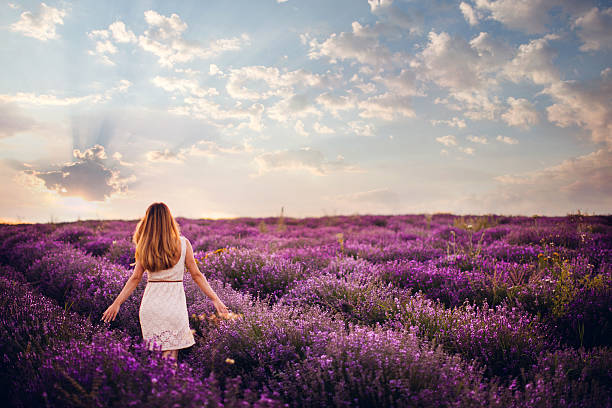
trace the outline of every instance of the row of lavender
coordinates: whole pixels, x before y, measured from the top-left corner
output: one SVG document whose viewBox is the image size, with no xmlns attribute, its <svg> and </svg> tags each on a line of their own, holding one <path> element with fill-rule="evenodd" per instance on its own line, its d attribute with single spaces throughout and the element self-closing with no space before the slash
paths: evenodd
<svg viewBox="0 0 612 408">
<path fill-rule="evenodd" d="M 599 330 L 605 333 L 609 309 L 609 224 L 580 221 L 574 231 L 583 235 L 573 241 L 558 235 L 554 253 L 549 242 L 524 244 L 524 254 L 538 254 L 511 261 L 487 252 L 488 248 L 510 247 L 506 236 L 529 236 L 529 231 L 517 235 L 516 231 L 534 226 L 509 225 L 506 233 L 485 241 L 495 227 L 474 233 L 474 226 L 465 225 L 471 241 L 461 241 L 460 227 L 425 219 L 426 227 L 406 217 L 403 228 L 396 227 L 398 220 L 362 217 L 341 225 L 272 225 L 248 226 L 251 220 L 205 225 L 200 221 L 180 220 L 183 231 L 200 251 L 232 246 L 216 253 L 198 253 L 201 269 L 209 276 L 230 309 L 244 313 L 246 319 L 216 328 L 197 318 L 191 320 L 198 333 L 198 344 L 184 356 L 201 379 L 213 372 L 220 376 L 222 389 L 226 379 L 241 378 L 241 390 L 275 391 L 286 401 L 299 405 L 399 405 L 403 403 L 480 405 L 605 404 L 610 403 L 610 348 L 596 347 L 588 351 L 569 347 L 574 340 L 571 334 L 560 340 L 548 334 L 572 319 L 567 306 L 589 294 L 598 301 L 582 311 L 603 320 Z M 129 262 L 131 246 L 126 240 L 134 223 L 100 223 L 89 225 L 11 227 L 3 231 L 2 262 L 14 267 L 8 275 L 22 276 L 46 294 L 85 315 L 99 316 L 130 273 L 120 264 Z M 123 306 L 116 328 L 138 338 L 137 306 L 141 291 Z M 197 315 L 212 311 L 211 305 L 203 300 L 190 280 L 185 284 L 191 311 Z M 578 330 L 591 346 L 608 346 L 601 333 L 587 337 L 584 322 Z M 393 248 L 404 257 L 390 258 L 362 248 Z M 254 301 L 247 293 L 267 295 L 266 302 Z M 444 230 L 450 237 L 445 252 L 441 243 Z M 537 228 L 559 228 L 554 224 Z M 471 300 L 471 304 L 458 304 L 462 300 Z M 424 291 L 413 295 L 411 289 Z"/>
</svg>

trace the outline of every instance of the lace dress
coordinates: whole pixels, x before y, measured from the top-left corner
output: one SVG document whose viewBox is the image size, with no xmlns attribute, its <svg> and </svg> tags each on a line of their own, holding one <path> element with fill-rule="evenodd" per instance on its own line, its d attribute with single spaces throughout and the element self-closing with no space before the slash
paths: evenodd
<svg viewBox="0 0 612 408">
<path fill-rule="evenodd" d="M 184 289 L 182 281 L 185 267 L 186 238 L 181 235 L 181 256 L 178 262 L 172 268 L 154 272 L 147 271 L 148 280 L 143 295 L 139 311 L 139 317 L 143 338 L 151 351 L 156 345 L 161 347 L 161 351 L 186 348 L 196 344 L 190 329 Z"/>
</svg>

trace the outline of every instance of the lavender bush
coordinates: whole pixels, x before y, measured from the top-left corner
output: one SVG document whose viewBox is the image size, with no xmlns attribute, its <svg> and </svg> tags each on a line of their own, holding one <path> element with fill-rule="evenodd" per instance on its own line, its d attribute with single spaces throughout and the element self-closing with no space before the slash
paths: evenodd
<svg viewBox="0 0 612 408">
<path fill-rule="evenodd" d="M 210 220 L 177 219 L 183 234 L 191 240 L 199 268 L 228 307 L 242 316 L 235 320 L 214 320 L 214 307 L 186 273 L 184 284 L 196 346 L 180 351 L 178 369 L 158 361 L 159 354 L 142 348 L 137 311 L 145 281 L 123 305 L 116 321 L 106 327 L 98 323 L 101 314 L 120 291 L 133 268 L 134 247 L 130 240 L 137 221 L 83 221 L 71 224 L 0 225 L 0 257 L 2 398 L 12 406 L 203 406 L 514 406 L 611 406 L 610 348 L 612 308 L 612 217 L 576 214 L 560 217 L 455 216 L 451 214 L 380 216 L 340 216 L 298 219 L 281 217 Z"/>
</svg>

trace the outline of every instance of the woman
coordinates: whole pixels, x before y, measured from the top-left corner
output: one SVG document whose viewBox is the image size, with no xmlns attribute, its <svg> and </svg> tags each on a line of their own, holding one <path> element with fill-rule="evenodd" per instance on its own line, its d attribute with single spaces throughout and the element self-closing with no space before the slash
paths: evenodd
<svg viewBox="0 0 612 408">
<path fill-rule="evenodd" d="M 108 322 L 115 319 L 121 305 L 131 294 L 141 281 L 144 271 L 147 271 L 147 283 L 140 306 L 139 315 L 143 338 L 148 344 L 149 349 L 154 349 L 154 343 L 161 347 L 163 359 L 169 356 L 176 361 L 178 357 L 178 350 L 192 346 L 195 342 L 189 325 L 184 288 L 182 283 L 185 264 L 194 281 L 212 301 L 218 313 L 223 315 L 228 313 L 227 308 L 212 289 L 204 276 L 199 270 L 195 261 L 192 247 L 188 239 L 180 235 L 178 226 L 165 203 L 153 203 L 147 210 L 145 215 L 138 224 L 133 235 L 133 241 L 136 246 L 135 256 L 136 260 L 134 271 L 122 290 L 115 300 L 104 313 L 101 320 Z"/>
</svg>

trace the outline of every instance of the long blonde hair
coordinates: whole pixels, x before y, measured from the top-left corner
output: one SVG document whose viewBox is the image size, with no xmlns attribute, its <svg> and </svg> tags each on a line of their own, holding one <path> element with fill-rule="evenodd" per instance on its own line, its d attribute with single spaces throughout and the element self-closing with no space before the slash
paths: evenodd
<svg viewBox="0 0 612 408">
<path fill-rule="evenodd" d="M 176 264 L 180 258 L 181 252 L 180 232 L 178 225 L 172 216 L 169 209 L 166 204 L 160 202 L 149 205 L 145 215 L 140 221 L 136 227 L 133 237 L 133 242 L 136 246 L 135 256 L 136 260 L 140 262 L 145 270 L 152 272 L 168 269 Z"/>
</svg>

